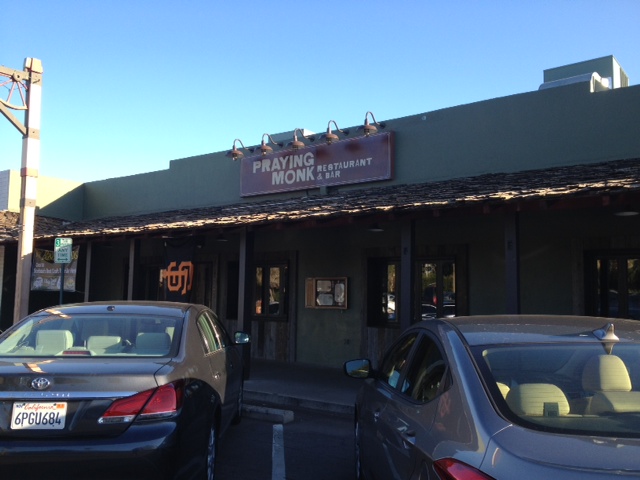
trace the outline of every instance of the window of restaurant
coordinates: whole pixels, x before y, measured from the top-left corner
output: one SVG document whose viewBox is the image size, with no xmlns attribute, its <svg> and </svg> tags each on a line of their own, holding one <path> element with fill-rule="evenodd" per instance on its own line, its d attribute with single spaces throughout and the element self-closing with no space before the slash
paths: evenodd
<svg viewBox="0 0 640 480">
<path fill-rule="evenodd" d="M 255 267 L 255 274 L 253 298 L 253 316 L 259 318 L 273 318 L 286 319 L 287 311 L 287 293 L 288 269 L 286 264 L 262 264 Z"/>
<path fill-rule="evenodd" d="M 382 327 L 387 326 L 397 326 L 399 323 L 397 308 L 399 305 L 399 295 L 400 263 L 398 259 L 380 258 L 371 258 L 368 263 L 367 282 L 367 299 L 368 303 L 367 312 L 367 322 L 368 326 Z"/>
<path fill-rule="evenodd" d="M 250 313 L 254 319 L 286 320 L 288 311 L 288 295 L 287 286 L 289 271 L 287 263 L 259 263 L 255 267 L 253 280 L 252 303 Z M 225 284 L 221 290 L 224 300 L 224 317 L 228 319 L 238 319 L 238 311 L 240 268 L 238 261 L 226 261 Z"/>
<path fill-rule="evenodd" d="M 589 254 L 585 263 L 586 271 L 586 300 L 585 305 L 587 314 L 606 317 L 640 319 L 640 251 L 633 252 L 609 252 Z"/>
<path fill-rule="evenodd" d="M 413 321 L 442 317 L 451 317 L 457 315 L 456 295 L 457 285 L 455 260 L 451 258 L 432 258 L 419 261 L 415 264 L 416 286 L 414 297 L 416 305 L 416 316 Z M 381 327 L 399 325 L 399 311 L 401 294 L 400 279 L 400 263 L 399 259 L 379 258 L 371 258 L 368 265 L 368 287 L 367 291 L 368 299 L 368 325 Z"/>
<path fill-rule="evenodd" d="M 415 272 L 420 276 L 415 283 L 419 291 L 416 297 L 419 302 L 416 309 L 419 314 L 418 320 L 423 320 L 433 318 L 452 317 L 457 315 L 456 304 L 456 264 L 454 259 L 434 259 L 420 260 Z"/>
</svg>

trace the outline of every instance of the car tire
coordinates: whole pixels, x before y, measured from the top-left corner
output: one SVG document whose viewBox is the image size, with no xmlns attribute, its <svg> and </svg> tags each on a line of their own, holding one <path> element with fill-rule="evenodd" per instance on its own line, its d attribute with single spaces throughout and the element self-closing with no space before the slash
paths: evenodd
<svg viewBox="0 0 640 480">
<path fill-rule="evenodd" d="M 215 422 L 212 422 L 209 431 L 205 453 L 206 457 L 205 458 L 206 461 L 203 478 L 207 480 L 215 480 L 215 471 L 217 452 L 218 434 Z"/>
</svg>

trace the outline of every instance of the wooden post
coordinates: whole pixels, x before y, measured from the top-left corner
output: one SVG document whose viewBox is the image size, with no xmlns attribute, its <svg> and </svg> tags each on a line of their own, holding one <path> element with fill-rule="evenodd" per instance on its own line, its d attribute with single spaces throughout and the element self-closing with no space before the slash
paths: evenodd
<svg viewBox="0 0 640 480">
<path fill-rule="evenodd" d="M 253 282 L 255 281 L 254 258 L 254 236 L 253 232 L 249 232 L 245 229 L 242 233 L 240 243 L 239 259 L 238 312 L 238 329 L 251 334 L 251 322 L 253 302 Z M 251 344 L 247 344 L 242 347 L 244 363 L 244 378 L 248 379 L 250 376 Z"/>
<path fill-rule="evenodd" d="M 415 253 L 415 225 L 414 221 L 403 222 L 401 229 L 401 236 L 400 295 L 400 326 L 403 331 L 414 322 L 414 299 L 415 283 L 413 270 Z"/>
<path fill-rule="evenodd" d="M 505 271 L 506 293 L 506 314 L 520 314 L 520 273 L 519 250 L 519 217 L 517 212 L 506 216 L 505 222 Z"/>
</svg>

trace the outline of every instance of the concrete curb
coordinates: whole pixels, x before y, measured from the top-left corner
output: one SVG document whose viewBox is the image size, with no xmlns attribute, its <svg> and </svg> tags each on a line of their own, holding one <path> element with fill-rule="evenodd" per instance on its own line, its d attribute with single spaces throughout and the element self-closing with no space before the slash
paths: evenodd
<svg viewBox="0 0 640 480">
<path fill-rule="evenodd" d="M 272 405 L 280 407 L 298 408 L 326 413 L 348 416 L 353 416 L 354 412 L 354 405 L 345 405 L 327 401 L 303 398 L 272 393 L 249 391 L 245 390 L 244 397 L 245 405 L 261 406 L 262 405 Z"/>
<path fill-rule="evenodd" d="M 244 404 L 243 407 L 243 416 L 250 418 L 267 421 L 280 424 L 285 424 L 294 420 L 294 414 L 292 411 L 260 406 Z"/>
</svg>

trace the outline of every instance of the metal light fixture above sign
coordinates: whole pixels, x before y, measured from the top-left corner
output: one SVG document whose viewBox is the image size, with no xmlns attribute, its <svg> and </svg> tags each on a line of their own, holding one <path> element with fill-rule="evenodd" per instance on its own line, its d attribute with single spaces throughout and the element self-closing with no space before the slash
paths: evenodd
<svg viewBox="0 0 640 480">
<path fill-rule="evenodd" d="M 304 129 L 296 128 L 294 130 L 294 136 L 293 141 L 287 144 L 288 146 L 292 147 L 293 150 L 297 150 L 305 147 L 306 145 L 305 143 L 299 140 L 298 141 L 297 133 L 299 130 L 301 134 L 304 139 L 304 135 L 302 131 Z"/>
<path fill-rule="evenodd" d="M 239 159 L 243 157 L 244 153 L 236 147 L 236 142 L 240 142 L 239 143 L 245 150 L 250 151 L 250 150 L 246 148 L 240 139 L 235 139 L 232 146 L 232 150 L 228 151 L 226 155 L 227 157 L 231 157 L 234 161 Z"/>
<path fill-rule="evenodd" d="M 265 138 L 266 136 L 269 141 L 269 142 L 278 146 L 282 148 L 283 144 L 275 141 L 270 134 L 266 133 L 264 133 L 262 137 L 261 146 L 260 145 L 260 150 L 263 156 L 269 154 L 273 152 L 273 149 L 265 142 Z"/>
<path fill-rule="evenodd" d="M 273 149 L 269 144 L 283 147 L 284 143 L 278 142 L 269 133 L 263 133 L 260 147 L 247 148 L 240 139 L 235 139 L 231 150 L 227 152 L 226 156 L 231 157 L 234 161 L 244 157 L 244 153 L 236 146 L 237 142 L 243 149 L 253 153 L 259 149 L 263 157 L 273 153 Z M 356 130 L 363 131 L 366 138 L 378 132 L 377 126 L 381 128 L 385 128 L 385 124 L 377 121 L 371 111 L 367 111 L 365 115 L 364 125 Z M 348 129 L 342 130 L 334 120 L 329 120 L 327 127 L 327 131 L 319 138 L 329 144 L 337 142 L 341 139 L 332 129 L 332 123 L 336 132 L 339 132 L 346 136 L 350 134 Z M 313 142 L 316 136 L 305 136 L 305 130 L 301 128 L 295 128 L 293 132 L 293 140 L 286 145 L 295 151 L 309 146 L 301 139 L 308 139 Z M 299 132 L 302 138 L 298 137 Z"/>
<path fill-rule="evenodd" d="M 378 129 L 375 125 L 377 125 L 384 129 L 384 124 L 377 122 L 372 112 L 368 111 L 365 115 L 364 125 L 357 130 L 363 130 L 366 137 L 376 133 Z M 369 124 L 369 117 L 371 117 L 373 124 Z"/>
<path fill-rule="evenodd" d="M 332 122 L 334 124 L 336 131 L 340 132 L 348 136 L 349 131 L 344 129 L 344 131 L 339 128 L 337 124 L 334 120 L 329 120 L 327 128 L 327 132 L 321 138 L 325 140 L 329 144 L 339 141 L 339 137 L 336 133 L 332 133 L 331 126 Z"/>
</svg>

